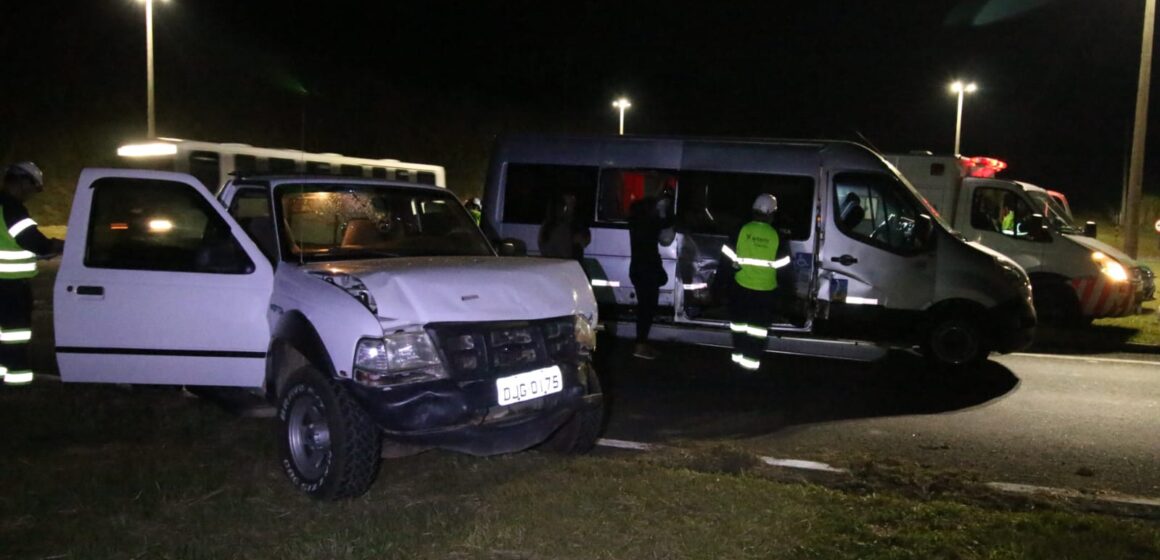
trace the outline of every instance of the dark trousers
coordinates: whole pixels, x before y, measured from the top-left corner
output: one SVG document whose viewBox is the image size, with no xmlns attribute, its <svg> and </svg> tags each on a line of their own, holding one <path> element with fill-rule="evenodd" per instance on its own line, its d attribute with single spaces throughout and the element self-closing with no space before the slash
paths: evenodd
<svg viewBox="0 0 1160 560">
<path fill-rule="evenodd" d="M 733 360 L 745 369 L 756 370 L 759 366 L 767 344 L 767 329 L 776 316 L 774 291 L 763 291 L 751 290 L 734 283 L 730 294 L 729 315 L 734 349 Z"/>
<path fill-rule="evenodd" d="M 31 330 L 32 293 L 30 280 L 21 279 L 19 280 L 0 280 L 0 366 L 11 372 L 25 372 L 30 370 L 29 351 L 29 342 L 21 335 Z"/>
<path fill-rule="evenodd" d="M 659 294 L 659 286 L 654 285 L 655 278 L 650 278 L 643 282 L 633 281 L 637 299 L 636 320 L 636 342 L 644 342 L 648 340 L 652 325 L 658 308 Z"/>
</svg>

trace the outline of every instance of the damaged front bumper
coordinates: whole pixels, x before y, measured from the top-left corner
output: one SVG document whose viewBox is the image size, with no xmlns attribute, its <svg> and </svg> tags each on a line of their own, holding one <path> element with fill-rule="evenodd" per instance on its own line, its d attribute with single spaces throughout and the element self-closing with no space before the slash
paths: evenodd
<svg viewBox="0 0 1160 560">
<path fill-rule="evenodd" d="M 490 455 L 520 451 L 541 443 L 580 410 L 602 406 L 603 394 L 588 390 L 600 386 L 590 380 L 595 378 L 596 372 L 586 358 L 569 363 L 557 363 L 562 375 L 563 388 L 558 392 L 530 400 L 506 405 L 498 405 L 495 377 L 466 380 L 449 379 L 389 388 L 372 388 L 351 382 L 348 389 L 390 440 L 419 447 L 440 448 L 476 455 Z"/>
</svg>

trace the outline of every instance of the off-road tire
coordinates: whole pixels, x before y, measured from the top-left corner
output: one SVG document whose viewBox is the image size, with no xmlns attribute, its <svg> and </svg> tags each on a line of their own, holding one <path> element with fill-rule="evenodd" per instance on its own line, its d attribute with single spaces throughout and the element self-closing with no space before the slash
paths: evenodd
<svg viewBox="0 0 1160 560">
<path fill-rule="evenodd" d="M 581 454 L 589 452 L 594 448 L 602 430 L 604 421 L 604 405 L 602 397 L 597 406 L 584 408 L 575 412 L 567 421 L 540 445 L 539 449 L 555 453 L 574 454 Z M 590 368 L 588 378 L 588 395 L 601 394 L 602 390 L 598 377 L 594 370 Z"/>
<path fill-rule="evenodd" d="M 281 466 L 293 485 L 314 499 L 331 501 L 352 498 L 364 494 L 374 481 L 380 463 L 381 432 L 365 412 L 342 385 L 310 366 L 304 366 L 289 376 L 278 402 L 278 431 Z"/>
</svg>

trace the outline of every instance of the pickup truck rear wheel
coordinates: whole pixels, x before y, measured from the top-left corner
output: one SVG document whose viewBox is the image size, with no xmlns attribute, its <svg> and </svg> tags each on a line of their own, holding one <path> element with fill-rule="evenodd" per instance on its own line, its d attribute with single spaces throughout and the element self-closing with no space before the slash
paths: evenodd
<svg viewBox="0 0 1160 560">
<path fill-rule="evenodd" d="M 290 376 L 280 397 L 278 415 L 282 467 L 291 482 L 310 497 L 321 500 L 338 500 L 360 496 L 368 490 L 377 473 L 380 458 L 381 432 L 341 384 L 306 365 Z"/>
<path fill-rule="evenodd" d="M 977 322 L 962 314 L 945 314 L 936 318 L 931 325 L 923 350 L 927 358 L 936 365 L 941 366 L 960 367 L 974 364 L 984 361 L 990 352 L 982 330 Z"/>
<path fill-rule="evenodd" d="M 586 407 L 577 411 L 555 432 L 538 447 L 543 450 L 557 453 L 576 454 L 586 453 L 594 448 L 603 426 L 604 416 L 603 397 L 595 405 Z M 602 389 L 597 375 L 592 367 L 585 365 L 588 370 L 588 395 L 602 395 Z"/>
</svg>

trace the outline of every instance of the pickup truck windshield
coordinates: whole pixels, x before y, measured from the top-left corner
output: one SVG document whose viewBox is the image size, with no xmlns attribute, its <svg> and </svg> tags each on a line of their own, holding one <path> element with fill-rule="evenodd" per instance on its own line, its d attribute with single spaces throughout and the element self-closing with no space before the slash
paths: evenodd
<svg viewBox="0 0 1160 560">
<path fill-rule="evenodd" d="M 469 215 L 452 195 L 437 191 L 387 187 L 375 185 L 304 183 L 281 185 L 275 190 L 275 208 L 280 222 L 279 235 L 286 261 L 307 262 L 392 257 L 437 256 L 494 256 L 489 244 Z"/>
</svg>

